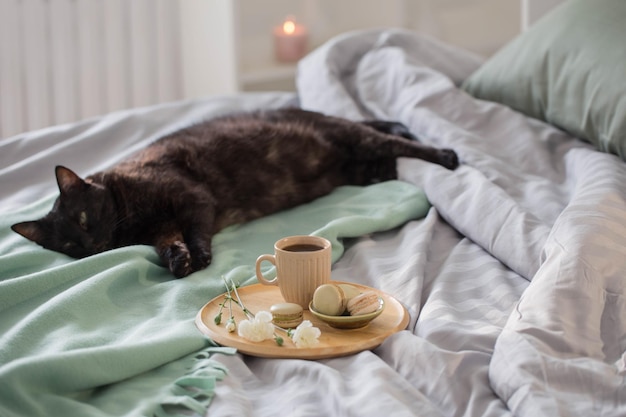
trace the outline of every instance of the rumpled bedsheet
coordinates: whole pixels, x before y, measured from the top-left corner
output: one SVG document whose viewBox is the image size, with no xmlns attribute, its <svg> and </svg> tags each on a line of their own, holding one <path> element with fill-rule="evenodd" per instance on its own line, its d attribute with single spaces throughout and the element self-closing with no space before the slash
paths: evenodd
<svg viewBox="0 0 626 417">
<path fill-rule="evenodd" d="M 476 100 L 457 87 L 474 70 L 477 61 L 437 42 L 405 31 L 373 31 L 342 35 L 324 46 L 301 62 L 298 83 L 302 106 L 357 119 L 372 118 L 400 120 L 426 143 L 455 149 L 464 164 L 454 172 L 417 160 L 400 160 L 401 178 L 423 188 L 434 207 L 419 228 L 430 237 L 419 259 L 397 263 L 395 273 L 383 276 L 385 280 L 401 278 L 409 264 L 415 269 L 411 286 L 381 284 L 414 308 L 411 334 L 401 334 L 385 343 L 376 353 L 410 382 L 409 386 L 421 392 L 413 400 L 420 405 L 425 401 L 444 415 L 589 416 L 617 416 L 626 414 L 626 307 L 625 302 L 626 245 L 626 166 L 616 157 L 595 151 L 592 147 L 544 123 L 526 117 L 500 104 Z"/>
</svg>

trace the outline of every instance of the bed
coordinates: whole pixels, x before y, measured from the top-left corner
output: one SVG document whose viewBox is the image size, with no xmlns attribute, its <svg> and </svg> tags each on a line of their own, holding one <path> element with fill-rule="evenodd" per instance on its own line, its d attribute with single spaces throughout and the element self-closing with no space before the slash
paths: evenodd
<svg viewBox="0 0 626 417">
<path fill-rule="evenodd" d="M 626 136 L 623 31 L 626 7 L 620 0 L 593 2 L 570 0 L 487 60 L 413 32 L 383 29 L 342 34 L 308 55 L 298 64 L 298 94 L 269 92 L 210 97 L 126 111 L 2 139 L 0 148 L 0 416 L 167 416 L 190 415 L 233 416 L 617 416 L 626 414 L 626 288 L 626 166 L 623 161 Z M 401 121 L 425 143 L 455 149 L 463 163 L 455 172 L 420 160 L 399 159 L 399 180 L 365 187 L 344 187 L 309 204 L 222 231 L 215 239 L 212 266 L 181 280 L 173 279 L 150 246 L 132 246 L 77 260 L 42 249 L 9 230 L 12 223 L 46 214 L 57 194 L 52 170 L 61 163 L 84 175 L 110 166 L 163 134 L 190 123 L 229 112 L 294 105 L 356 120 L 373 118 Z M 244 354 L 208 339 L 195 324 L 197 313 L 210 300 L 224 292 L 223 276 L 247 287 L 255 284 L 254 261 L 258 255 L 270 252 L 277 238 L 295 234 L 320 234 L 333 242 L 333 279 L 372 287 L 392 296 L 408 311 L 408 324 L 375 347 L 346 355 L 316 360 L 267 358 Z"/>
</svg>

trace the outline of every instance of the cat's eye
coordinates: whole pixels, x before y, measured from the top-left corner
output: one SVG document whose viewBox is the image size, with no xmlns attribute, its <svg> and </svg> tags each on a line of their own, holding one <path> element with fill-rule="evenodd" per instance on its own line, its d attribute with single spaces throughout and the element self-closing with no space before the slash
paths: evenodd
<svg viewBox="0 0 626 417">
<path fill-rule="evenodd" d="M 80 225 L 81 229 L 86 230 L 87 228 L 87 221 L 88 219 L 87 214 L 85 211 L 81 211 L 79 215 L 79 227 Z"/>
</svg>

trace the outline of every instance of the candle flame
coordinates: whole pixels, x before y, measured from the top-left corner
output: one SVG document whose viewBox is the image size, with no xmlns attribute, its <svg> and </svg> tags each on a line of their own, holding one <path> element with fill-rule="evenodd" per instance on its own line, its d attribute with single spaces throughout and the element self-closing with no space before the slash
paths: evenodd
<svg viewBox="0 0 626 417">
<path fill-rule="evenodd" d="M 287 34 L 293 34 L 295 31 L 295 23 L 291 20 L 286 20 L 283 25 L 283 31 Z"/>
</svg>

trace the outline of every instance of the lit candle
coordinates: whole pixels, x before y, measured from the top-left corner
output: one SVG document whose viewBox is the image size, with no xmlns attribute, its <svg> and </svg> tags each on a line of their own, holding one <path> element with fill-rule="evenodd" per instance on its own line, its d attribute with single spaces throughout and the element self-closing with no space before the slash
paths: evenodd
<svg viewBox="0 0 626 417">
<path fill-rule="evenodd" d="M 296 23 L 295 18 L 289 17 L 281 25 L 274 28 L 274 42 L 276 59 L 281 62 L 293 62 L 297 61 L 307 53 L 308 41 L 308 34 L 306 29 L 303 25 Z"/>
</svg>

